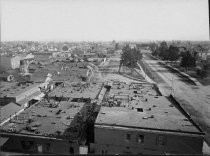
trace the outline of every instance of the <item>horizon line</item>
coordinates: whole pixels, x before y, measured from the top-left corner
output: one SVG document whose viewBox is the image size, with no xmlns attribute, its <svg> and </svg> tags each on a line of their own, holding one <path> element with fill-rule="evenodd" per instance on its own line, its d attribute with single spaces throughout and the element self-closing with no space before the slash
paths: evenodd
<svg viewBox="0 0 210 156">
<path fill-rule="evenodd" d="M 163 40 L 116 40 L 112 39 L 114 40 L 1 40 L 0 42 L 114 42 L 112 41 L 119 42 L 152 42 L 165 41 L 169 42 L 172 41 L 176 41 L 187 42 L 185 41 L 192 42 L 206 42 L 210 41 L 210 39 L 206 40 L 182 40 L 178 39 L 168 40 L 169 39 Z"/>
</svg>

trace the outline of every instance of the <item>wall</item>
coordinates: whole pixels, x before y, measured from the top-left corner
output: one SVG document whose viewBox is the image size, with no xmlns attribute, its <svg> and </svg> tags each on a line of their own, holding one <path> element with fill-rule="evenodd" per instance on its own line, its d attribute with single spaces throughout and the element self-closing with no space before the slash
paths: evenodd
<svg viewBox="0 0 210 156">
<path fill-rule="evenodd" d="M 0 97 L 0 105 L 3 106 L 10 103 L 11 102 L 15 103 L 16 101 L 15 97 Z"/>
<path fill-rule="evenodd" d="M 0 56 L 0 71 L 5 71 L 9 69 L 12 69 L 11 60 L 11 58 L 7 56 Z"/>
<path fill-rule="evenodd" d="M 139 63 L 142 67 L 142 68 L 144 71 L 149 77 L 150 78 L 156 82 L 157 80 L 155 79 L 157 79 L 155 75 L 154 74 L 145 63 L 144 60 L 140 60 Z"/>
<path fill-rule="evenodd" d="M 19 56 L 14 56 L 16 57 L 12 57 L 11 60 L 12 69 L 15 69 L 20 67 L 20 63 L 21 57 Z"/>
<path fill-rule="evenodd" d="M 63 154 L 73 154 L 73 153 L 70 153 L 70 146 L 73 149 L 74 154 L 80 154 L 79 153 L 79 146 L 75 143 L 71 143 L 67 140 L 55 140 L 49 139 L 35 138 L 25 137 L 11 136 L 9 140 L 4 144 L 3 149 L 7 150 L 8 151 L 22 152 L 26 152 L 37 153 L 38 151 L 38 145 L 41 145 L 42 147 L 42 152 L 39 153 L 44 153 Z M 24 141 L 26 145 L 29 142 L 31 142 L 31 145 L 29 145 L 29 148 L 24 148 L 23 143 Z M 72 152 L 72 149 L 71 151 Z"/>
<path fill-rule="evenodd" d="M 203 141 L 202 137 L 194 137 L 181 135 L 171 134 L 173 133 L 156 132 L 156 133 L 149 131 L 143 130 L 139 130 L 127 129 L 127 130 L 111 128 L 100 128 L 96 126 L 95 127 L 95 153 L 98 154 L 102 154 L 102 150 L 107 150 L 108 155 L 109 154 L 160 154 L 164 154 L 165 152 L 170 153 L 180 154 L 184 153 L 191 154 L 201 154 L 202 152 Z M 163 136 L 164 138 L 164 144 L 166 145 L 158 145 L 157 140 L 159 136 Z M 140 135 L 144 135 L 144 143 L 141 143 L 143 144 L 137 142 L 137 136 Z M 131 140 L 127 142 L 125 138 L 127 133 L 131 134 Z"/>
</svg>

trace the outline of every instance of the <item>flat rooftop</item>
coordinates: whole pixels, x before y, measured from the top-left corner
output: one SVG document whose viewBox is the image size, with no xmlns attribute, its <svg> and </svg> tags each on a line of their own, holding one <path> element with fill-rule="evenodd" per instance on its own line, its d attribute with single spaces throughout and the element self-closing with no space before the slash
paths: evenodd
<svg viewBox="0 0 210 156">
<path fill-rule="evenodd" d="M 148 129 L 168 131 L 184 132 L 189 133 L 201 133 L 199 129 L 195 126 L 193 124 L 189 119 L 178 110 L 169 99 L 163 96 L 158 95 L 153 85 L 149 84 L 142 84 L 133 84 L 132 85 L 126 84 L 115 84 L 108 95 L 101 108 L 95 123 L 95 125 L 116 126 L 128 127 L 133 128 Z M 126 100 L 117 95 L 128 95 L 128 102 L 122 102 Z"/>
<path fill-rule="evenodd" d="M 45 80 L 46 78 L 48 73 L 52 74 L 52 79 L 55 81 L 68 81 L 75 82 L 81 81 L 81 77 L 86 77 L 87 70 L 85 62 L 65 62 L 62 61 L 58 62 L 52 62 L 48 64 L 43 65 L 35 64 L 31 64 L 29 67 L 31 74 L 32 72 L 31 81 L 40 82 L 46 81 Z M 60 74 L 58 75 L 57 73 L 59 72 Z"/>
<path fill-rule="evenodd" d="M 139 96 L 150 95 L 155 96 L 157 95 L 158 97 L 159 93 L 154 88 L 154 84 L 146 83 L 132 83 L 128 84 L 120 82 L 114 82 L 109 93 L 109 96 L 111 96 L 123 94 L 123 95 L 127 94 L 131 97 L 135 96 L 135 94 Z M 134 93 L 134 91 L 136 92 L 138 93 Z"/>
<path fill-rule="evenodd" d="M 64 83 L 64 86 L 62 86 L 62 85 L 54 89 L 49 95 L 51 97 L 58 97 L 75 98 L 87 98 L 94 99 L 96 97 L 99 92 L 101 88 L 101 83 L 91 83 L 79 82 L 67 83 L 68 82 Z"/>
<path fill-rule="evenodd" d="M 42 101 L 35 105 L 34 105 L 18 115 L 12 119 L 11 120 L 10 122 L 6 123 L 2 126 L 1 130 L 8 132 L 13 132 L 21 134 L 28 134 L 30 135 L 50 137 L 66 139 L 70 139 L 72 140 L 81 138 L 82 134 L 81 130 L 82 122 L 84 121 L 86 105 L 89 105 L 89 103 L 80 102 L 62 101 L 61 102 L 55 101 L 51 99 L 49 103 L 47 100 Z"/>
</svg>

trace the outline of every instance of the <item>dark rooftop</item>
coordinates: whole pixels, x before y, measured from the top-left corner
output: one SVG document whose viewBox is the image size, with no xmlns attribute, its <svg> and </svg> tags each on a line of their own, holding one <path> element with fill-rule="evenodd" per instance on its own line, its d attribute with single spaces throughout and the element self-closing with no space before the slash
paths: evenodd
<svg viewBox="0 0 210 156">
<path fill-rule="evenodd" d="M 27 134 L 39 136 L 44 136 L 48 137 L 61 138 L 65 139 L 70 138 L 73 140 L 75 139 L 79 139 L 81 135 L 81 131 L 80 131 L 85 115 L 85 109 L 86 109 L 85 105 L 89 105 L 82 102 L 78 102 L 62 101 L 60 102 L 51 100 L 49 103 L 47 100 L 45 100 L 29 108 L 17 116 L 13 118 L 10 122 L 6 123 L 2 126 L 2 130 L 8 132 L 14 132 L 22 134 Z"/>
<path fill-rule="evenodd" d="M 100 90 L 101 88 L 101 84 L 97 83 L 98 84 L 91 83 L 79 82 L 67 83 L 68 82 L 64 83 L 64 86 L 62 86 L 62 85 L 58 87 L 49 94 L 50 97 L 59 97 L 76 98 L 87 98 L 94 99 Z"/>
<path fill-rule="evenodd" d="M 78 139 L 84 139 L 83 124 L 88 116 L 88 110 L 93 106 L 91 102 L 97 95 L 101 88 L 101 84 L 91 83 L 68 83 L 66 82 L 64 87 L 59 86 L 54 90 L 50 94 L 50 95 L 34 105 L 30 107 L 9 121 L 11 122 L 6 123 L 2 126 L 2 130 L 8 132 L 14 132 L 24 134 L 28 134 L 38 136 L 55 137 L 53 138 L 69 139 L 73 140 Z M 61 93 L 65 92 L 64 97 L 66 96 L 66 98 L 57 99 L 53 97 L 56 94 L 58 98 Z M 73 100 L 76 99 L 83 98 L 80 100 Z M 67 90 L 74 91 L 72 93 Z M 52 97 L 49 96 L 53 93 Z"/>
</svg>

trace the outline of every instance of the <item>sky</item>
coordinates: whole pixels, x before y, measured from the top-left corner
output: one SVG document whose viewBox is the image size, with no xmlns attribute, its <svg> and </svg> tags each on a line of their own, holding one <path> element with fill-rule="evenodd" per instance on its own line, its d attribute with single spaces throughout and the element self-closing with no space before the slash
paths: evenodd
<svg viewBox="0 0 210 156">
<path fill-rule="evenodd" d="M 168 40 L 209 40 L 208 4 L 208 0 L 1 0 L 1 41 L 8 41 L 20 40 L 49 41 L 110 41 L 114 40 L 119 41 L 129 40 L 133 41 Z"/>
</svg>

